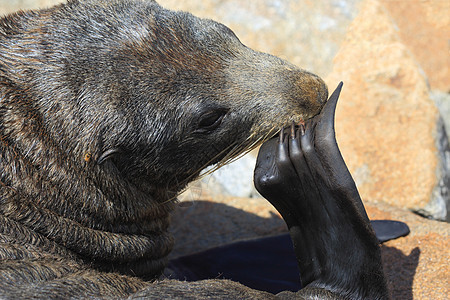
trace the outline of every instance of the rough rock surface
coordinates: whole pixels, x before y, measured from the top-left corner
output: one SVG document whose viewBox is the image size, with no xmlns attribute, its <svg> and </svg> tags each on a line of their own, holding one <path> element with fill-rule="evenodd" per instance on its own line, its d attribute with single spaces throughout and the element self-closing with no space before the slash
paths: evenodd
<svg viewBox="0 0 450 300">
<path fill-rule="evenodd" d="M 383 219 L 400 220 L 406 222 L 411 230 L 410 236 L 387 242 L 382 245 L 383 262 L 392 299 L 408 300 L 413 299 L 446 299 L 450 292 L 449 277 L 450 271 L 449 258 L 450 238 L 450 223 L 428 220 L 414 214 L 405 209 L 398 208 L 382 202 L 366 202 L 366 208 L 370 219 Z M 215 197 L 213 202 L 210 198 L 200 198 L 207 200 L 182 202 L 181 207 L 175 214 L 173 229 L 176 239 L 173 257 L 190 253 L 239 240 L 271 235 L 286 232 L 286 227 L 278 214 L 268 202 L 263 199 L 224 197 L 220 198 Z"/>
<path fill-rule="evenodd" d="M 411 232 L 407 237 L 401 238 L 387 242 L 382 245 L 382 253 L 385 272 L 387 277 L 392 299 L 447 299 L 450 292 L 449 276 L 450 272 L 450 266 L 449 262 L 450 256 L 450 223 L 428 220 L 414 214 L 404 209 L 397 208 L 382 202 L 367 202 L 366 207 L 370 219 L 383 219 L 400 220 L 407 223 L 410 228 Z"/>
<path fill-rule="evenodd" d="M 231 164 L 225 165 L 210 175 L 206 176 L 205 178 L 201 179 L 200 186 L 203 189 L 207 189 L 211 195 L 226 195 L 240 197 L 260 197 L 260 196 L 253 184 L 253 170 L 256 163 L 256 153 L 253 155 L 246 155 Z"/>
<path fill-rule="evenodd" d="M 360 13 L 350 26 L 345 40 L 335 58 L 333 72 L 326 80 L 331 88 L 342 80 L 344 85 L 337 111 L 336 123 L 337 137 L 342 152 L 364 199 L 371 200 L 381 200 L 400 207 L 417 208 L 425 206 L 429 200 L 433 189 L 438 181 L 436 174 L 438 162 L 437 149 L 435 143 L 436 127 L 439 116 L 437 109 L 429 96 L 429 91 L 424 77 L 417 65 L 416 61 L 407 48 L 401 41 L 394 23 L 379 1 L 365 1 Z"/>
<path fill-rule="evenodd" d="M 450 1 L 442 0 L 427 1 L 419 0 L 397 1 L 385 0 L 380 1 L 387 10 L 397 25 L 399 34 L 402 41 L 413 54 L 427 75 L 431 88 L 446 92 L 450 92 L 450 45 L 449 41 L 450 35 Z"/>
<path fill-rule="evenodd" d="M 48 7 L 64 1 L 62 0 L 0 0 L 0 13 L 3 14 L 14 12 L 20 9 L 35 9 L 39 8 Z"/>
<path fill-rule="evenodd" d="M 265 199 L 256 198 L 221 197 L 216 196 L 212 197 L 204 193 L 199 198 L 204 200 L 187 200 L 180 202 L 180 206 L 175 212 L 172 219 L 171 230 L 176 235 L 176 242 L 173 250 L 170 255 L 172 258 L 196 252 L 235 241 L 271 235 L 286 232 L 287 228 L 277 211 Z"/>
<path fill-rule="evenodd" d="M 168 8 L 189 11 L 198 16 L 214 19 L 227 25 L 233 30 L 243 43 L 252 48 L 279 56 L 295 64 L 322 76 L 328 75 L 332 60 L 337 51 L 348 26 L 357 13 L 357 5 L 362 0 L 338 0 L 322 1 L 300 0 L 267 0 L 251 1 L 229 0 L 203 0 L 182 2 L 177 0 L 158 0 L 160 4 Z"/>
</svg>

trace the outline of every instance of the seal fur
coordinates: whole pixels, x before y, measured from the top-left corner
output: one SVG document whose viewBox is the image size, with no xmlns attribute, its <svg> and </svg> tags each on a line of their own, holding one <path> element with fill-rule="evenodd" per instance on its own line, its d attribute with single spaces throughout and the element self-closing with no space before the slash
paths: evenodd
<svg viewBox="0 0 450 300">
<path fill-rule="evenodd" d="M 167 230 L 176 195 L 207 166 L 217 163 L 222 164 L 260 144 L 290 119 L 307 119 L 318 113 L 327 97 L 327 88 L 321 79 L 278 58 L 251 50 L 243 45 L 229 28 L 213 21 L 197 18 L 187 13 L 166 10 L 153 1 L 125 0 L 104 1 L 74 0 L 48 9 L 20 12 L 3 17 L 0 21 L 0 253 L 2 260 L 1 279 L 11 278 L 5 286 L 5 280 L 0 285 L 2 296 L 18 295 L 23 296 L 40 292 L 56 296 L 58 288 L 50 291 L 46 286 L 66 279 L 79 288 L 80 295 L 100 295 L 98 291 L 87 290 L 88 283 L 106 288 L 101 279 L 118 280 L 118 273 L 140 277 L 126 280 L 113 289 L 115 296 L 123 296 L 143 286 L 141 279 L 158 278 L 166 263 L 173 241 Z M 27 289 L 38 280 L 41 287 Z"/>
</svg>

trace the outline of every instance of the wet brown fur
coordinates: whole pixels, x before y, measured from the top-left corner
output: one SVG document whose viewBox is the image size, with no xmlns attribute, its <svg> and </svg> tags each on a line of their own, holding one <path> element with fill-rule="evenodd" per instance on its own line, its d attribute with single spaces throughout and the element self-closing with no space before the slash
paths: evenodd
<svg viewBox="0 0 450 300">
<path fill-rule="evenodd" d="M 249 289 L 231 281 L 219 280 L 190 283 L 167 280 L 152 283 L 145 281 L 160 276 L 174 241 L 167 230 L 176 195 L 207 166 L 215 163 L 223 164 L 258 145 L 290 120 L 307 119 L 318 113 L 327 96 L 326 87 L 320 78 L 275 57 L 254 51 L 242 45 L 232 32 L 222 24 L 198 18 L 186 13 L 165 10 L 152 1 L 126 0 L 103 1 L 75 0 L 49 9 L 14 13 L 0 19 L 0 298 L 61 297 L 126 297 L 130 295 L 153 297 L 267 297 L 271 295 Z M 219 116 L 219 125 L 207 126 Z M 110 153 L 102 162 L 98 160 L 106 153 Z"/>
</svg>

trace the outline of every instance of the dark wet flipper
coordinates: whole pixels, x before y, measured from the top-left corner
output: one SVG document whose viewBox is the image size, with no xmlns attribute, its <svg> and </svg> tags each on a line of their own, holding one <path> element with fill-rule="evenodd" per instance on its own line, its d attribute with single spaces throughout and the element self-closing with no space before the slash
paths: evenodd
<svg viewBox="0 0 450 300">
<path fill-rule="evenodd" d="M 390 240 L 405 236 L 409 234 L 410 230 L 407 224 L 399 221 L 387 220 L 371 220 L 371 224 L 380 243 L 383 243 Z"/>
<path fill-rule="evenodd" d="M 339 176 L 335 176 L 335 180 L 334 185 L 339 188 L 343 187 L 359 210 L 362 216 L 368 218 L 355 184 L 350 173 L 347 168 L 339 149 L 335 137 L 335 111 L 337 103 L 343 85 L 342 81 L 332 94 L 319 115 L 317 116 L 315 134 L 315 145 L 322 160 L 326 163 L 328 168 L 332 174 L 339 174 Z M 378 220 L 370 222 L 380 243 L 400 237 L 405 236 L 409 233 L 409 229 L 406 224 L 398 221 Z"/>
<path fill-rule="evenodd" d="M 285 131 L 281 132 L 281 138 L 278 146 L 274 147 L 275 140 L 267 141 L 259 151 L 255 173 L 255 185 L 260 193 L 278 209 L 288 225 L 300 271 L 301 282 L 305 286 L 327 290 L 340 296 L 358 299 L 374 298 L 381 299 L 387 298 L 387 288 L 381 264 L 381 254 L 378 240 L 370 224 L 355 184 L 341 155 L 335 139 L 334 128 L 334 114 L 341 84 L 332 95 L 319 115 L 306 122 L 306 128 L 301 127 L 293 134 L 294 128 L 291 128 L 290 141 L 286 147 Z M 275 148 L 281 156 L 271 161 L 263 159 L 271 154 L 266 151 Z M 289 150 L 290 165 L 286 157 L 286 148 Z M 277 178 L 269 182 L 263 178 Z"/>
</svg>

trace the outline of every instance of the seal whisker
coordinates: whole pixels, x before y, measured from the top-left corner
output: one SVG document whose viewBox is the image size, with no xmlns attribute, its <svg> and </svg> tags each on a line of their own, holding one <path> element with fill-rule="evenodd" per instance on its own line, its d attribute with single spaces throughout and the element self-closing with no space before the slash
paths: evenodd
<svg viewBox="0 0 450 300">
<path fill-rule="evenodd" d="M 241 158 L 250 152 L 269 139 L 276 133 L 276 129 L 274 128 L 268 132 L 263 136 L 258 138 L 247 145 L 244 145 L 253 139 L 256 134 L 252 133 L 244 142 L 240 144 L 235 146 L 215 167 L 209 170 L 207 174 L 210 174 L 226 164 L 229 164 Z"/>
<path fill-rule="evenodd" d="M 200 173 L 200 172 L 206 168 L 214 161 L 219 157 L 220 157 L 225 153 L 229 153 L 231 148 L 235 147 L 232 144 L 227 147 L 221 151 L 202 166 L 198 168 L 195 172 L 192 172 L 192 175 L 188 176 L 182 183 L 181 181 L 181 185 L 184 186 L 188 183 L 194 180 L 198 180 L 212 173 L 218 169 L 219 167 L 214 166 L 214 167 L 203 173 Z M 197 175 L 199 173 L 201 174 Z M 232 149 L 231 152 L 233 151 Z"/>
</svg>

